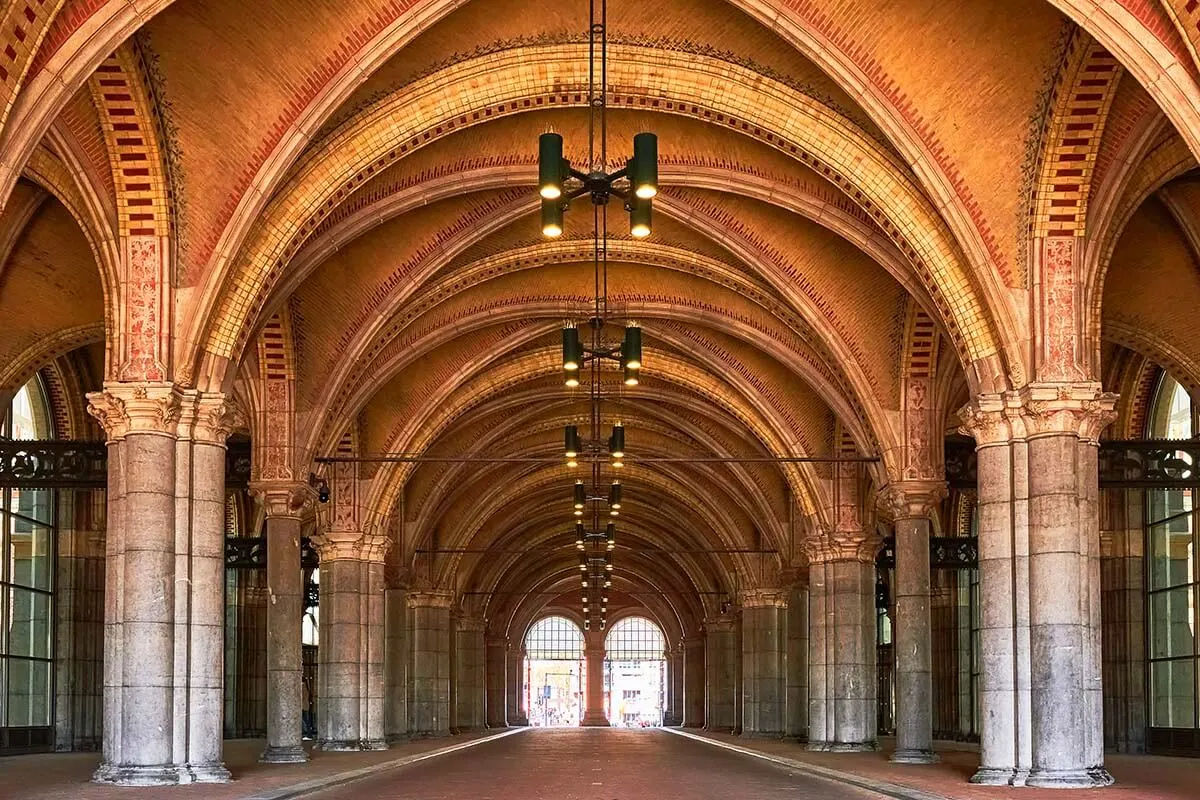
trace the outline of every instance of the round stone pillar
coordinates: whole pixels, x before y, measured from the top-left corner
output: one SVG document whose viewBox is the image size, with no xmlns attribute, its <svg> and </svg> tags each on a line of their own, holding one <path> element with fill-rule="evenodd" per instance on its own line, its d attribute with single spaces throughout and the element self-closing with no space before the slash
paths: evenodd
<svg viewBox="0 0 1200 800">
<path fill-rule="evenodd" d="M 750 738 L 778 738 L 783 736 L 784 704 L 784 648 L 787 595 L 779 589 L 754 589 L 742 592 L 742 698 L 743 718 L 741 735 Z"/>
<path fill-rule="evenodd" d="M 606 653 L 605 644 L 605 635 L 603 631 L 588 631 L 584 633 L 585 639 L 586 704 L 584 717 L 580 725 L 586 727 L 608 727 L 610 723 L 604 711 L 604 662 Z"/>
<path fill-rule="evenodd" d="M 513 726 L 525 726 L 529 724 L 524 695 L 525 663 L 526 652 L 524 648 L 510 645 L 507 653 L 508 659 L 506 683 L 507 689 L 507 695 L 506 714 L 509 724 Z"/>
<path fill-rule="evenodd" d="M 479 731 L 485 727 L 485 697 L 486 649 L 484 635 L 484 621 L 480 618 L 459 615 L 456 619 L 455 632 L 457 656 L 455 665 L 457 688 L 456 694 L 457 710 L 456 721 L 459 732 Z"/>
<path fill-rule="evenodd" d="M 876 668 L 876 632 L 874 590 L 876 538 L 859 533 L 838 532 L 838 537 L 820 536 L 810 540 L 810 648 L 809 749 L 839 752 L 867 751 L 877 749 Z"/>
<path fill-rule="evenodd" d="M 108 439 L 109 526 L 107 547 L 104 682 L 104 736 L 102 761 L 92 779 L 97 782 L 136 786 L 153 786 L 179 783 L 174 744 L 176 520 L 176 425 L 180 417 L 181 395 L 172 385 L 132 386 L 112 384 L 102 392 L 89 394 L 89 412 L 104 426 Z"/>
<path fill-rule="evenodd" d="M 705 725 L 705 638 L 701 635 L 690 635 L 683 638 L 684 698 L 682 726 L 687 727 L 699 728 Z"/>
<path fill-rule="evenodd" d="M 890 485 L 881 494 L 880 503 L 894 520 L 896 565 L 894 594 L 896 605 L 894 647 L 896 654 L 895 692 L 896 714 L 896 749 L 890 760 L 901 763 L 928 764 L 937 760 L 932 748 L 933 708 L 930 602 L 930 551 L 931 517 L 946 494 L 944 483 L 908 481 Z"/>
<path fill-rule="evenodd" d="M 301 628 L 303 599 L 303 584 L 301 568 L 301 515 L 311 491 L 307 486 L 295 483 L 257 483 L 251 489 L 262 501 L 266 518 L 267 572 L 267 627 L 266 660 L 267 664 L 266 707 L 267 745 L 260 758 L 262 763 L 300 763 L 309 759 L 302 745 L 302 715 L 303 705 Z"/>
<path fill-rule="evenodd" d="M 450 645 L 452 592 L 429 590 L 410 592 L 407 599 L 411 614 L 411 653 L 409 710 L 410 714 L 410 734 L 416 738 L 450 736 Z"/>
<path fill-rule="evenodd" d="M 784 734 L 788 739 L 808 740 L 809 681 L 808 676 L 809 658 L 808 645 L 809 639 L 808 586 L 795 586 L 790 593 L 787 618 L 786 671 L 786 704 Z"/>
<path fill-rule="evenodd" d="M 385 695 L 384 699 L 385 717 L 385 740 L 390 743 L 408 740 L 409 730 L 408 685 L 411 656 L 409 645 L 407 590 L 402 588 L 388 588 L 385 592 Z"/>
<path fill-rule="evenodd" d="M 486 638 L 487 655 L 486 660 L 486 722 L 488 727 L 493 729 L 506 728 L 508 724 L 506 706 L 508 680 L 507 675 L 507 655 L 508 643 L 505 637 L 490 636 Z"/>
<path fill-rule="evenodd" d="M 737 652 L 735 646 L 736 635 L 734 618 L 729 614 L 705 621 L 706 647 L 706 689 L 705 730 L 717 732 L 731 732 L 735 726 L 736 670 Z"/>
<path fill-rule="evenodd" d="M 668 668 L 669 696 L 667 707 L 664 711 L 663 725 L 682 726 L 685 688 L 685 677 L 684 654 L 682 646 L 677 646 L 667 654 Z"/>
</svg>

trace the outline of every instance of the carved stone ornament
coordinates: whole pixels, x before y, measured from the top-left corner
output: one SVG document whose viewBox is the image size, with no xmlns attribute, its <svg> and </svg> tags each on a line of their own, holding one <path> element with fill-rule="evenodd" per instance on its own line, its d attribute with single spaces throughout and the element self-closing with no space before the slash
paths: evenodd
<svg viewBox="0 0 1200 800">
<path fill-rule="evenodd" d="M 189 438 L 195 441 L 223 446 L 232 430 L 233 419 L 230 406 L 222 393 L 186 390 L 182 392 L 181 412 L 177 434 L 182 439 Z"/>
<path fill-rule="evenodd" d="M 887 485 L 878 492 L 877 500 L 881 513 L 892 520 L 929 518 L 937 509 L 949 493 L 945 481 L 899 481 Z"/>
<path fill-rule="evenodd" d="M 454 596 L 452 592 L 444 590 L 425 590 L 417 592 L 412 592 L 407 595 L 406 601 L 409 608 L 450 608 L 453 604 Z"/>
<path fill-rule="evenodd" d="M 1100 433 L 1117 418 L 1115 407 L 1119 395 L 1102 391 L 1100 384 L 1092 382 L 1030 384 L 1017 391 L 980 395 L 958 412 L 963 424 L 959 431 L 976 439 L 977 447 L 1006 443 L 1035 436 L 1074 434 L 1084 441 L 1098 442 Z"/>
<path fill-rule="evenodd" d="M 454 617 L 455 623 L 458 630 L 467 631 L 484 631 L 486 627 L 486 621 L 484 618 L 467 614 L 459 614 Z"/>
<path fill-rule="evenodd" d="M 314 490 L 307 483 L 287 482 L 253 482 L 250 486 L 251 493 L 261 501 L 267 518 L 302 518 L 316 500 Z"/>
<path fill-rule="evenodd" d="M 108 383 L 102 392 L 88 393 L 88 411 L 103 427 L 109 441 L 118 441 L 130 434 L 145 433 L 175 437 L 181 413 L 182 393 L 172 384 L 130 384 Z"/>
<path fill-rule="evenodd" d="M 381 533 L 369 531 L 327 531 L 311 538 L 322 563 L 338 560 L 352 560 L 382 563 L 391 545 L 390 539 Z"/>
<path fill-rule="evenodd" d="M 810 564 L 843 561 L 856 561 L 862 563 L 874 563 L 878 551 L 882 541 L 878 534 L 862 530 L 853 532 L 840 531 L 818 533 L 805 540 L 805 548 Z"/>
<path fill-rule="evenodd" d="M 762 608 L 767 607 L 784 608 L 788 607 L 788 592 L 778 588 L 756 588 L 743 590 L 740 596 L 740 603 L 743 608 Z"/>
</svg>

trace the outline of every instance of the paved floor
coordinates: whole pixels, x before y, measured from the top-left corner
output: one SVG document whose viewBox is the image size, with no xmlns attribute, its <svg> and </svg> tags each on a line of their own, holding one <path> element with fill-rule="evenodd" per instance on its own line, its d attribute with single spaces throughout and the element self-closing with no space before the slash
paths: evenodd
<svg viewBox="0 0 1200 800">
<path fill-rule="evenodd" d="M 808 800 L 878 800 L 883 795 L 809 776 L 747 756 L 655 729 L 536 729 L 399 769 L 309 796 L 315 800 L 518 800 L 773 800 L 780 798 L 804 798 Z"/>
</svg>

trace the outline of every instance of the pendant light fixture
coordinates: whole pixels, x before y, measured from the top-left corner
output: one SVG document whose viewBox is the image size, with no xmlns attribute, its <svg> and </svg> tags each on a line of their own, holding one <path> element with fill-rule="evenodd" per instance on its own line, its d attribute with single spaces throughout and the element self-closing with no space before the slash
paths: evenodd
<svg viewBox="0 0 1200 800">
<path fill-rule="evenodd" d="M 607 503 L 610 518 L 618 516 L 622 506 L 621 483 L 612 479 L 606 498 L 601 492 L 601 468 L 606 459 L 611 469 L 623 469 L 626 444 L 624 426 L 616 421 L 605 443 L 601 434 L 601 366 L 613 361 L 621 371 L 624 386 L 637 386 L 643 363 L 641 329 L 636 323 L 626 322 L 620 343 L 604 342 L 605 326 L 610 322 L 607 293 L 607 214 L 610 198 L 620 198 L 630 218 L 630 236 L 637 241 L 652 235 L 653 200 L 658 194 L 658 144 L 656 134 L 640 131 L 633 138 L 633 154 L 620 169 L 610 172 L 607 151 L 607 0 L 589 0 L 588 162 L 586 171 L 574 168 L 564 155 L 563 136 L 554 132 L 543 133 L 538 140 L 538 190 L 543 234 L 550 239 L 563 236 L 564 214 L 572 201 L 587 194 L 593 209 L 594 311 L 589 321 L 590 342 L 585 343 L 576 322 L 568 321 L 562 329 L 562 367 L 566 386 L 580 387 L 584 370 L 590 366 L 590 437 L 581 436 L 578 424 L 567 425 L 564 430 L 564 452 L 567 468 L 577 468 L 583 460 L 591 463 L 591 482 L 578 479 L 573 486 L 574 546 L 579 551 L 585 629 L 590 627 L 591 590 L 611 587 L 616 525 L 610 521 L 600 530 L 600 503 Z M 600 630 L 606 626 L 606 595 L 598 619 Z M 591 526 L 585 525 L 584 516 L 591 516 Z"/>
</svg>

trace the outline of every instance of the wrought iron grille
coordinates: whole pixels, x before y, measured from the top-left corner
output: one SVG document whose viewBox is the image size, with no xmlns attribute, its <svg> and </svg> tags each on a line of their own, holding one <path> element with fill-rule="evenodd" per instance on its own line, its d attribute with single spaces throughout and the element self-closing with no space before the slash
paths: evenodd
<svg viewBox="0 0 1200 800">
<path fill-rule="evenodd" d="M 225 566 L 230 569 L 265 569 L 267 565 L 267 552 L 266 537 L 254 537 L 232 536 L 226 537 L 225 556 Z M 319 567 L 319 558 L 316 550 L 307 536 L 301 539 L 301 568 L 309 570 Z"/>
<path fill-rule="evenodd" d="M 930 537 L 930 568 L 935 569 L 972 569 L 978 567 L 978 540 L 974 537 Z M 876 560 L 877 567 L 881 570 L 895 567 L 895 558 L 894 536 L 884 538 L 883 546 Z"/>
<path fill-rule="evenodd" d="M 80 488 L 106 487 L 107 449 L 105 443 L 58 440 L 16 441 L 0 441 L 0 487 L 29 489 Z"/>
</svg>

